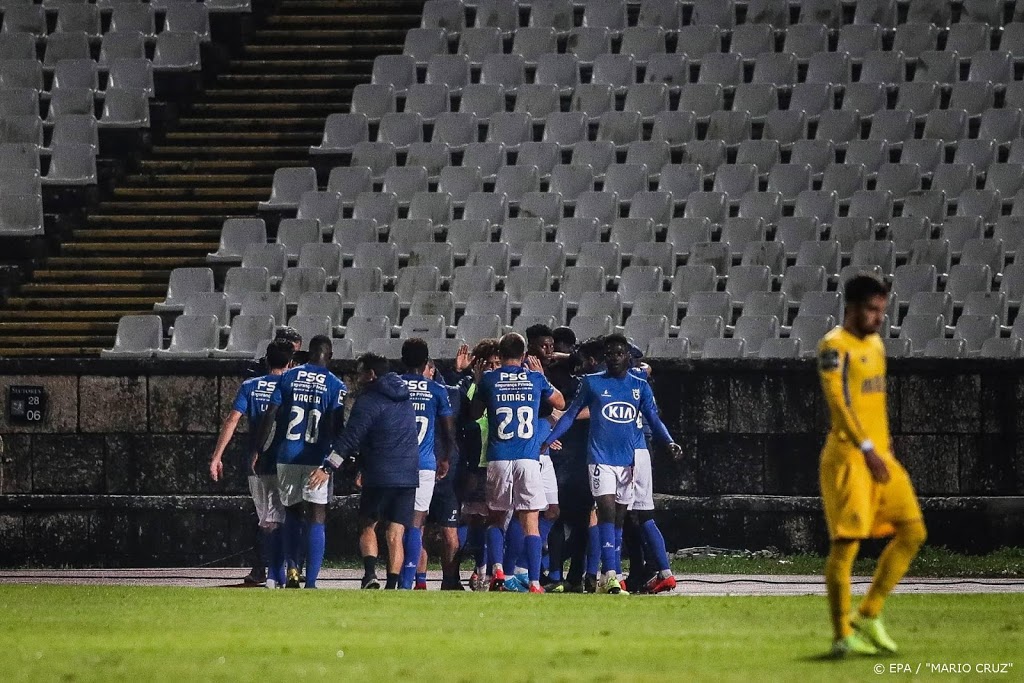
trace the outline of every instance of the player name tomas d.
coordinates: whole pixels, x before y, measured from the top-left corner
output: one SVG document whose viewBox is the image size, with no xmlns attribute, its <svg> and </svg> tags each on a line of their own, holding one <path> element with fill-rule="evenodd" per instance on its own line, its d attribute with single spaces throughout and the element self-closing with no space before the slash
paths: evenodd
<svg viewBox="0 0 1024 683">
<path fill-rule="evenodd" d="M 532 393 L 497 393 L 497 401 L 530 402 L 534 400 Z"/>
</svg>

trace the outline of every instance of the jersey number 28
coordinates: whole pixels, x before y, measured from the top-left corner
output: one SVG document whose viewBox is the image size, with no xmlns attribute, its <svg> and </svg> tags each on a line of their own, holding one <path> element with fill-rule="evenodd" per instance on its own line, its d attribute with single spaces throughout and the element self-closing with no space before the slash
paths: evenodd
<svg viewBox="0 0 1024 683">
<path fill-rule="evenodd" d="M 515 437 L 526 439 L 532 438 L 534 433 L 534 409 L 530 406 L 520 406 L 514 411 L 509 407 L 500 407 L 495 409 L 495 414 L 499 419 L 497 435 L 500 440 L 509 440 Z M 514 417 L 518 419 L 515 433 L 507 430 Z"/>
</svg>

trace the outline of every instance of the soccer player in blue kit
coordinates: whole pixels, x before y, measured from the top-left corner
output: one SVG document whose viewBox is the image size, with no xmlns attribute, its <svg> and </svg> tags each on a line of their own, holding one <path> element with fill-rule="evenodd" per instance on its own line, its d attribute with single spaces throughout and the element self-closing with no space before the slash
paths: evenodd
<svg viewBox="0 0 1024 683">
<path fill-rule="evenodd" d="M 540 470 L 538 428 L 541 403 L 546 402 L 559 411 L 565 406 L 562 394 L 552 387 L 541 372 L 523 367 L 526 345 L 525 339 L 517 333 L 508 333 L 499 341 L 499 350 L 502 366 L 484 373 L 481 361 L 474 367 L 476 390 L 471 407 L 471 415 L 475 420 L 486 413 L 488 424 L 486 499 L 490 511 L 487 535 L 487 542 L 492 564 L 492 590 L 503 590 L 506 577 L 503 570 L 504 526 L 507 513 L 512 510 L 519 519 L 525 535 L 524 546 L 529 578 L 529 593 L 544 593 L 539 583 L 542 546 L 539 525 L 539 511 L 548 505 Z"/>
<path fill-rule="evenodd" d="M 641 415 L 651 428 L 654 438 L 664 443 L 673 456 L 678 457 L 681 451 L 660 419 L 651 388 L 645 380 L 630 372 L 631 358 L 628 340 L 623 335 L 613 334 L 605 338 L 605 372 L 584 376 L 576 397 L 548 436 L 548 442 L 554 441 L 567 431 L 582 409 L 589 408 L 590 426 L 588 441 L 588 465 L 591 471 L 591 490 L 597 505 L 602 567 L 604 572 L 598 586 L 598 592 L 616 594 L 623 592 L 618 576 L 621 569 L 616 550 L 621 544 L 622 527 L 627 509 L 634 496 L 633 468 L 636 448 L 642 441 Z"/>
<path fill-rule="evenodd" d="M 282 376 L 270 399 L 270 405 L 261 424 L 257 443 L 265 443 L 273 434 L 273 442 L 266 455 L 276 458 L 281 501 L 286 510 L 284 547 L 288 566 L 286 588 L 299 588 L 298 555 L 303 536 L 303 515 L 307 545 L 306 588 L 314 588 L 324 557 L 326 512 L 330 497 L 331 486 L 309 487 L 308 481 L 310 474 L 317 469 L 331 450 L 332 441 L 343 425 L 343 402 L 347 389 L 340 379 L 326 369 L 333 355 L 330 337 L 319 335 L 310 340 L 308 362 L 292 369 Z"/>
<path fill-rule="evenodd" d="M 242 415 L 246 417 L 249 429 L 247 455 L 261 451 L 264 444 L 257 441 L 257 429 L 280 377 L 290 366 L 295 348 L 289 340 L 276 340 L 268 346 L 266 356 L 267 374 L 244 381 L 238 390 L 232 408 L 223 423 L 210 464 L 210 478 L 216 482 L 223 478 L 223 455 L 236 430 Z M 269 570 L 266 583 L 267 588 L 284 587 L 284 555 L 280 528 L 284 520 L 284 511 L 278 491 L 276 459 L 265 457 L 253 462 L 247 462 L 249 490 L 257 512 L 260 535 L 260 545 L 263 563 Z"/>
<path fill-rule="evenodd" d="M 420 338 L 411 338 L 404 342 L 402 348 L 402 362 L 409 371 L 400 377 L 408 387 L 416 418 L 419 453 L 419 484 L 417 488 L 412 525 L 405 530 L 404 559 L 400 584 L 401 589 L 412 589 L 414 580 L 421 583 L 416 574 L 422 548 L 422 532 L 430 508 L 436 480 L 443 479 L 448 473 L 451 455 L 454 450 L 455 429 L 453 415 L 447 389 L 440 384 L 425 376 L 429 360 L 428 344 Z M 422 576 L 423 589 L 426 576 Z M 435 441 L 436 433 L 441 437 Z"/>
</svg>

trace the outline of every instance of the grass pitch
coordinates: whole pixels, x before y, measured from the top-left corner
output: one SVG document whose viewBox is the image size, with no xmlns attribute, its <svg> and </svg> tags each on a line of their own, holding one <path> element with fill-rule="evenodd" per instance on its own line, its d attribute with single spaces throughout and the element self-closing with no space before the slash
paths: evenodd
<svg viewBox="0 0 1024 683">
<path fill-rule="evenodd" d="M 831 680 L 878 679 L 874 667 L 881 665 L 888 676 L 903 666 L 922 666 L 914 678 L 942 680 L 1020 679 L 1024 671 L 1024 595 L 900 595 L 889 600 L 886 623 L 903 649 L 898 657 L 829 661 L 821 656 L 829 646 L 825 601 L 820 597 L 672 597 L 418 593 L 339 591 L 282 591 L 163 588 L 0 585 L 0 670 L 5 681 L 191 681 L 195 680 L 294 681 L 322 680 L 425 681 L 495 681 Z M 1004 675 L 929 673 L 930 663 L 1012 664 Z"/>
</svg>

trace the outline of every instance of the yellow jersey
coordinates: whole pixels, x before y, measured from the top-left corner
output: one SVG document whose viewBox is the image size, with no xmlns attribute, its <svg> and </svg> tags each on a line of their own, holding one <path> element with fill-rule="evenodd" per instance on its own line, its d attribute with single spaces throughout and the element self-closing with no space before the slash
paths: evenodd
<svg viewBox="0 0 1024 683">
<path fill-rule="evenodd" d="M 857 447 L 866 440 L 870 441 L 879 455 L 892 457 L 886 401 L 886 360 L 883 342 L 877 333 L 861 339 L 839 326 L 827 333 L 818 345 L 818 373 L 830 411 L 831 425 L 827 445 L 847 445 Z"/>
</svg>

